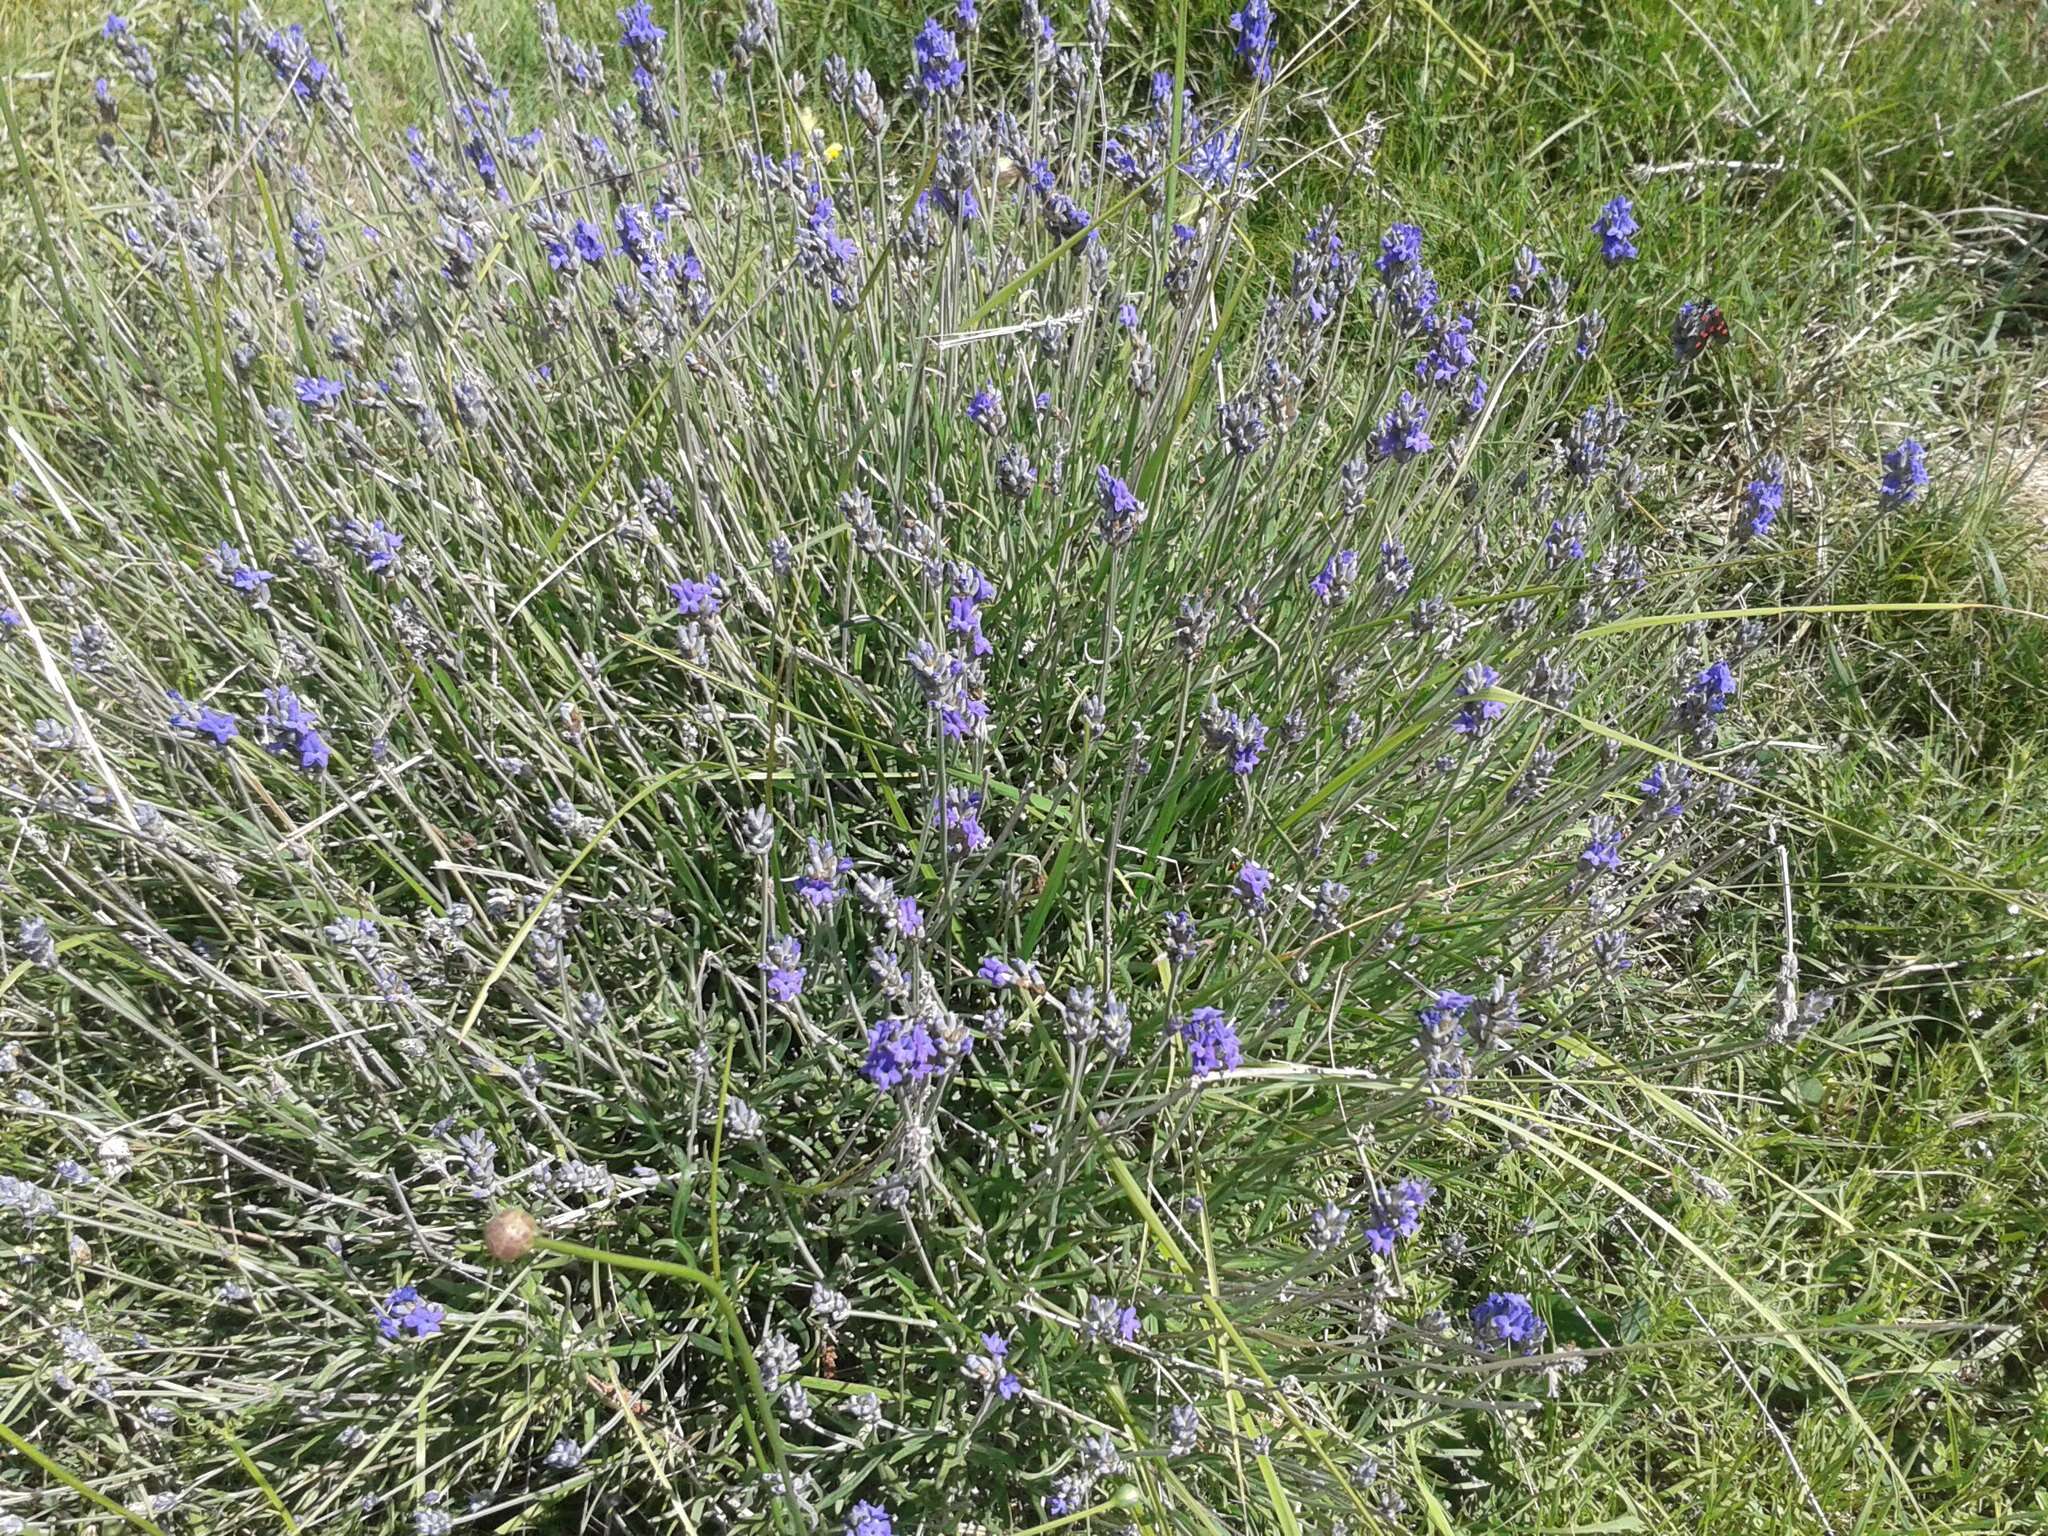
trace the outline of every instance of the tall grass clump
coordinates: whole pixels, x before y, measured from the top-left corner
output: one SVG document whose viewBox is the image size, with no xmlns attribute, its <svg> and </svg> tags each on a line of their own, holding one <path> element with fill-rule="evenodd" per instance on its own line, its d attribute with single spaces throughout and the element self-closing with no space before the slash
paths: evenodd
<svg viewBox="0 0 2048 1536">
<path fill-rule="evenodd" d="M 12 411 L 0 663 L 13 719 L 0 1058 L 11 1090 L 0 1211 L 18 1353 L 3 1366 L 12 1519 L 164 1529 L 965 1529 L 1386 1530 L 1511 1518 L 1546 1455 L 1601 1426 L 1607 1382 L 1656 1347 L 1652 1313 L 1691 1314 L 1674 1346 L 1772 1397 L 1770 1455 L 1847 1458 L 1842 1498 L 1914 1500 L 1912 1478 L 1811 1319 L 1786 1315 L 1713 1225 L 1733 1147 L 1715 1085 L 1794 1045 L 1829 1009 L 1799 955 L 1781 750 L 1749 723 L 1789 621 L 1742 600 L 1754 561 L 1805 513 L 1769 440 L 1734 471 L 1685 451 L 1727 322 L 1698 294 L 1616 375 L 1602 347 L 1645 230 L 1620 187 L 1588 187 L 1569 249 L 1500 249 L 1477 287 L 1448 292 L 1374 173 L 1371 123 L 1302 148 L 1289 62 L 1329 42 L 1256 1 L 1160 60 L 1122 56 L 1100 5 L 1074 31 L 961 3 L 889 57 L 794 69 L 768 0 L 739 17 L 719 70 L 686 69 L 645 0 L 584 41 L 541 6 L 545 85 L 515 97 L 441 6 L 410 22 L 443 90 L 396 145 L 361 132 L 332 35 L 225 9 L 106 24 L 81 190 L 29 193 L 40 327 L 34 404 Z M 1833 515 L 1882 520 L 1928 493 L 1920 446 L 1889 440 Z M 1242 228 L 1279 215 L 1303 159 L 1340 171 L 1276 272 Z M 1783 947 L 1707 967 L 1703 916 L 1782 899 Z M 1941 1349 L 1941 1328 L 1856 1333 L 1859 1367 L 1901 1371 Z M 1496 1220 L 1499 1190 L 1550 1187 L 1555 1219 Z"/>
</svg>

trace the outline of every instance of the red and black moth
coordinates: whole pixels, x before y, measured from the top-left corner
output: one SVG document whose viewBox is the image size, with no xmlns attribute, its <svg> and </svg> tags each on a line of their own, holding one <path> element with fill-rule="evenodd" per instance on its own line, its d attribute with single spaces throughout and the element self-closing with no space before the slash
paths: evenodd
<svg viewBox="0 0 2048 1536">
<path fill-rule="evenodd" d="M 1713 300 L 1703 300 L 1690 321 L 1681 346 L 1686 356 L 1699 357 L 1715 342 L 1726 342 L 1730 337 L 1730 329 L 1721 307 Z"/>
</svg>

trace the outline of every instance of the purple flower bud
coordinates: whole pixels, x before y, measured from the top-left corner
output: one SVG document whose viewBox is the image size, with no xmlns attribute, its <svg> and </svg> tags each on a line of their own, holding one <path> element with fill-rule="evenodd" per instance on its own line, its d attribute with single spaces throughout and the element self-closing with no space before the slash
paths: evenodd
<svg viewBox="0 0 2048 1536">
<path fill-rule="evenodd" d="M 171 727 L 212 741 L 217 747 L 225 749 L 238 732 L 236 717 L 231 713 L 202 704 L 190 704 L 176 690 L 167 690 L 167 697 L 173 706 L 170 722 Z"/>
<path fill-rule="evenodd" d="M 309 409 L 318 412 L 331 411 L 343 398 L 346 390 L 340 381 L 320 377 L 302 376 L 297 378 L 294 387 L 295 393 L 300 402 Z"/>
<path fill-rule="evenodd" d="M 1375 454 L 1383 459 L 1405 462 L 1429 452 L 1433 445 L 1427 429 L 1430 412 L 1428 407 L 1404 389 L 1395 407 L 1382 418 L 1380 431 L 1373 444 Z"/>
<path fill-rule="evenodd" d="M 966 65 L 953 34 L 935 18 L 928 18 L 912 44 L 914 72 L 909 89 L 927 108 L 959 90 L 964 80 Z"/>
<path fill-rule="evenodd" d="M 446 1309 L 422 1299 L 417 1287 L 404 1285 L 392 1290 L 375 1309 L 379 1334 L 388 1340 L 396 1340 L 408 1333 L 416 1342 L 440 1333 Z"/>
<path fill-rule="evenodd" d="M 1601 258 L 1610 267 L 1637 259 L 1639 252 L 1631 237 L 1638 233 L 1640 227 L 1633 215 L 1631 200 L 1625 195 L 1617 195 L 1603 207 L 1593 223 L 1592 231 L 1601 238 Z"/>
<path fill-rule="evenodd" d="M 1374 262 L 1375 269 L 1383 279 L 1391 283 L 1409 271 L 1420 267 L 1423 251 L 1424 233 L 1416 224 L 1396 222 L 1380 240 L 1380 255 Z"/>
<path fill-rule="evenodd" d="M 1228 27 L 1234 37 L 1234 50 L 1237 57 L 1246 64 L 1254 79 L 1263 84 L 1273 78 L 1272 56 L 1274 48 L 1272 30 L 1275 17 L 1269 0 L 1246 0 L 1244 7 L 1229 18 Z"/>
<path fill-rule="evenodd" d="M 702 619 L 713 617 L 720 612 L 727 590 L 721 576 L 715 572 L 710 572 L 700 579 L 686 578 L 669 586 L 680 616 L 687 618 Z"/>
<path fill-rule="evenodd" d="M 1883 454 L 1883 464 L 1886 471 L 1880 487 L 1880 503 L 1887 510 L 1904 506 L 1917 499 L 1930 483 L 1923 445 L 1915 439 L 1907 438 L 1898 447 Z"/>
<path fill-rule="evenodd" d="M 1476 1335 L 1483 1346 L 1494 1347 L 1510 1346 L 1520 1349 L 1532 1349 L 1540 1344 L 1548 1329 L 1525 1294 L 1495 1292 L 1471 1310 L 1470 1318 Z"/>
<path fill-rule="evenodd" d="M 1250 860 L 1240 867 L 1235 877 L 1235 883 L 1241 900 L 1254 912 L 1264 912 L 1269 906 L 1269 895 L 1273 879 L 1271 872 Z"/>
<path fill-rule="evenodd" d="M 1194 1010 L 1176 1024 L 1177 1031 L 1189 1048 L 1192 1075 L 1197 1079 L 1242 1066 L 1242 1052 L 1234 1026 L 1218 1008 L 1202 1007 Z"/>
<path fill-rule="evenodd" d="M 798 1000 L 803 988 L 807 970 L 801 965 L 801 943 L 795 936 L 779 936 L 767 947 L 761 967 L 766 974 L 766 989 L 775 1002 L 786 1006 Z"/>
</svg>

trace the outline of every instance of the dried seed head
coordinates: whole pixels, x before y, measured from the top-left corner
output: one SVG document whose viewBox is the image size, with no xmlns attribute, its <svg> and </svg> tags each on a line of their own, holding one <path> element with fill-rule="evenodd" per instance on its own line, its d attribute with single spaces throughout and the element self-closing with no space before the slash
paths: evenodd
<svg viewBox="0 0 2048 1536">
<path fill-rule="evenodd" d="M 500 1262 L 511 1263 L 524 1258 L 531 1250 L 539 1232 L 538 1225 L 533 1216 L 524 1210 L 515 1208 L 501 1211 L 492 1218 L 485 1228 L 485 1243 L 492 1256 Z"/>
</svg>

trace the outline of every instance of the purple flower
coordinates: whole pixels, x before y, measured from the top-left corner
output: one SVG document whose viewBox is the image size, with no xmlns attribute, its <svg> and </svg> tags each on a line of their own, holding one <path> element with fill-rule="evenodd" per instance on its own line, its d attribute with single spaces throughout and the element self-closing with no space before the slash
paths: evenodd
<svg viewBox="0 0 2048 1536">
<path fill-rule="evenodd" d="M 113 45 L 135 83 L 146 91 L 155 89 L 158 77 L 150 50 L 132 32 L 128 22 L 117 14 L 109 13 L 103 27 L 103 36 Z"/>
<path fill-rule="evenodd" d="M 317 276 L 324 265 L 329 250 L 318 218 L 303 207 L 293 212 L 289 233 L 291 241 L 300 259 L 302 266 L 309 276 Z M 342 355 L 341 349 L 336 347 L 336 356 Z"/>
<path fill-rule="evenodd" d="M 669 589 L 676 603 L 679 617 L 701 619 L 711 618 L 719 613 L 727 590 L 721 576 L 715 572 L 708 572 L 700 579 L 686 578 L 670 585 Z"/>
<path fill-rule="evenodd" d="M 906 1082 L 928 1078 L 936 1068 L 937 1050 L 929 1032 L 922 1022 L 886 1016 L 870 1027 L 864 1073 L 877 1087 L 890 1091 Z"/>
<path fill-rule="evenodd" d="M 645 273 L 652 273 L 661 239 L 660 231 L 648 223 L 648 210 L 638 203 L 625 203 L 617 209 L 614 220 L 619 250 Z"/>
<path fill-rule="evenodd" d="M 296 379 L 294 388 L 297 398 L 308 409 L 320 412 L 330 411 L 341 401 L 345 393 L 344 385 L 339 381 L 315 376 L 301 376 Z"/>
<path fill-rule="evenodd" d="M 1257 716 L 1244 717 L 1230 709 L 1206 715 L 1201 722 L 1207 742 L 1213 749 L 1229 753 L 1231 773 L 1240 776 L 1249 775 L 1256 767 L 1266 746 L 1266 726 Z"/>
<path fill-rule="evenodd" d="M 893 1524 L 890 1514 L 883 1505 L 861 1501 L 854 1506 L 845 1519 L 844 1536 L 893 1536 Z"/>
<path fill-rule="evenodd" d="M 1462 419 L 1468 423 L 1475 422 L 1484 410 L 1488 394 L 1488 384 L 1484 376 L 1474 373 L 1468 390 L 1459 407 Z"/>
<path fill-rule="evenodd" d="M 990 839 L 979 820 L 978 814 L 983 798 L 981 793 L 955 786 L 947 789 L 943 797 L 933 805 L 932 823 L 941 829 L 948 846 L 957 854 L 974 853 L 988 846 Z"/>
<path fill-rule="evenodd" d="M 1418 1023 L 1421 1034 L 1428 1039 L 1443 1038 L 1462 1033 L 1461 1019 L 1476 1001 L 1475 996 L 1447 989 L 1433 993 L 1431 1002 L 1418 1009 Z"/>
<path fill-rule="evenodd" d="M 981 629 L 980 605 L 993 600 L 998 590 L 978 569 L 963 564 L 952 567 L 953 591 L 949 598 L 947 631 L 967 638 L 971 657 L 978 658 L 992 654 L 993 648 Z"/>
<path fill-rule="evenodd" d="M 1647 803 L 1661 818 L 1676 820 L 1683 816 L 1686 796 L 1692 788 L 1692 777 L 1682 766 L 1669 769 L 1660 761 L 1638 786 Z"/>
<path fill-rule="evenodd" d="M 1440 288 L 1432 273 L 1423 266 L 1408 271 L 1382 289 L 1379 297 L 1403 335 L 1432 336 L 1440 324 L 1436 312 L 1440 299 Z"/>
<path fill-rule="evenodd" d="M 1774 455 L 1766 458 L 1760 466 L 1760 476 L 1745 486 L 1743 493 L 1743 515 L 1738 525 L 1738 536 L 1745 540 L 1761 537 L 1768 533 L 1784 508 L 1785 490 L 1782 461 Z"/>
<path fill-rule="evenodd" d="M 1578 317 L 1574 354 L 1581 361 L 1590 359 L 1606 331 L 1606 320 L 1596 307 Z"/>
<path fill-rule="evenodd" d="M 780 936 L 768 945 L 761 967 L 766 974 L 766 989 L 775 1002 L 785 1005 L 793 1004 L 801 994 L 807 970 L 801 965 L 801 943 L 795 936 Z"/>
<path fill-rule="evenodd" d="M 1483 1346 L 1529 1348 L 1537 1346 L 1546 1335 L 1546 1326 L 1525 1294 L 1511 1293 L 1491 1293 L 1484 1301 L 1473 1308 L 1470 1315 L 1475 1334 Z"/>
<path fill-rule="evenodd" d="M 839 857 L 831 843 L 811 836 L 807 841 L 807 856 L 804 870 L 792 880 L 797 893 L 814 911 L 827 910 L 844 896 L 844 877 L 853 867 L 853 860 Z"/>
<path fill-rule="evenodd" d="M 986 1331 L 979 1337 L 985 1353 L 970 1356 L 965 1363 L 963 1374 L 987 1388 L 991 1388 L 1005 1401 L 1012 1400 L 1023 1392 L 1022 1381 L 1004 1365 L 1011 1346 L 1002 1335 Z"/>
<path fill-rule="evenodd" d="M 896 900 L 889 919 L 891 928 L 906 939 L 916 940 L 922 938 L 926 931 L 926 920 L 917 901 L 914 896 L 903 896 Z"/>
<path fill-rule="evenodd" d="M 185 731 L 208 739 L 223 750 L 238 733 L 236 717 L 231 713 L 202 704 L 190 704 L 176 690 L 167 690 L 167 697 L 174 709 L 169 724 L 173 729 Z"/>
<path fill-rule="evenodd" d="M 1596 814 L 1591 820 L 1588 843 L 1579 856 L 1578 863 L 1581 870 L 1589 874 L 1599 871 L 1618 872 L 1622 865 L 1621 845 L 1625 834 L 1609 817 Z"/>
<path fill-rule="evenodd" d="M 1120 138 L 1113 136 L 1104 140 L 1103 152 L 1105 165 L 1118 180 L 1128 185 L 1137 185 L 1146 181 L 1151 174 L 1156 158 L 1148 149 L 1144 162 Z"/>
<path fill-rule="evenodd" d="M 1427 431 L 1429 408 L 1404 389 L 1395 407 L 1382 420 L 1380 432 L 1372 445 L 1379 458 L 1405 462 L 1430 451 L 1433 445 Z"/>
<path fill-rule="evenodd" d="M 261 40 L 261 49 L 279 84 L 287 85 L 298 100 L 311 102 L 321 98 L 331 76 L 330 68 L 312 54 L 301 25 L 293 24 L 281 30 L 274 30 Z"/>
<path fill-rule="evenodd" d="M 1346 250 L 1344 240 L 1337 230 L 1334 211 L 1326 207 L 1305 236 L 1303 247 L 1296 252 L 1291 264 L 1290 289 L 1307 329 L 1318 330 L 1327 325 L 1356 284 L 1359 272 L 1358 257 Z"/>
<path fill-rule="evenodd" d="M 205 559 L 219 580 L 250 601 L 251 607 L 264 607 L 268 598 L 268 584 L 275 579 L 274 573 L 250 566 L 244 562 L 240 552 L 235 546 L 222 541 Z"/>
<path fill-rule="evenodd" d="M 1256 396 L 1248 392 L 1221 403 L 1217 412 L 1218 433 L 1223 446 L 1235 456 L 1242 458 L 1254 454 L 1266 439 L 1266 430 Z"/>
<path fill-rule="evenodd" d="M 1000 434 L 1007 422 L 1001 393 L 992 381 L 980 387 L 970 399 L 966 408 L 966 415 L 973 424 L 992 437 Z"/>
<path fill-rule="evenodd" d="M 1043 211 L 1043 218 L 1049 232 L 1058 240 L 1065 243 L 1087 232 L 1089 244 L 1094 241 L 1095 235 L 1091 228 L 1092 212 L 1066 194 L 1055 192 L 1046 199 Z"/>
<path fill-rule="evenodd" d="M 395 1340 L 408 1333 L 417 1341 L 439 1334 L 446 1310 L 438 1305 L 425 1301 L 414 1286 L 404 1285 L 392 1290 L 375 1310 L 379 1334 L 388 1340 Z"/>
<path fill-rule="evenodd" d="M 1002 494 L 1011 500 L 1020 501 L 1028 497 L 1037 484 L 1037 470 L 1023 450 L 1013 445 L 1005 450 L 998 458 L 995 466 L 997 487 Z"/>
<path fill-rule="evenodd" d="M 1188 1046 L 1193 1076 L 1198 1079 L 1242 1065 L 1242 1053 L 1234 1026 L 1218 1008 L 1201 1006 L 1177 1023 L 1177 1031 Z"/>
<path fill-rule="evenodd" d="M 950 174 L 957 178 L 954 183 L 936 182 L 920 194 L 913 211 L 913 219 L 899 239 L 914 241 L 923 237 L 924 226 L 919 222 L 932 205 L 936 205 L 959 225 L 971 224 L 979 219 L 982 211 L 971 182 L 972 168 L 968 161 L 949 161 L 942 150 L 938 168 L 942 176 Z"/>
<path fill-rule="evenodd" d="M 1625 195 L 1617 195 L 1602 208 L 1591 227 L 1602 243 L 1601 257 L 1610 268 L 1637 258 L 1639 253 L 1631 237 L 1638 233 L 1640 227 L 1633 215 L 1631 200 Z"/>
<path fill-rule="evenodd" d="M 1326 1201 L 1322 1206 L 1311 1212 L 1307 1237 L 1308 1245 L 1317 1252 L 1328 1253 L 1335 1249 L 1343 1242 L 1353 1215 L 1349 1208 Z"/>
<path fill-rule="evenodd" d="M 1254 912 L 1264 912 L 1269 907 L 1269 895 L 1273 879 L 1271 872 L 1252 861 L 1246 861 L 1236 873 L 1235 882 L 1239 898 Z"/>
<path fill-rule="evenodd" d="M 1123 479 L 1113 474 L 1106 466 L 1098 465 L 1096 475 L 1100 512 L 1098 527 L 1103 541 L 1114 549 L 1128 544 L 1147 517 L 1147 509 Z"/>
<path fill-rule="evenodd" d="M 1535 278 L 1544 274 L 1545 268 L 1539 255 L 1530 246 L 1522 245 L 1518 250 L 1515 261 L 1515 276 L 1507 286 L 1508 297 L 1513 303 L 1522 301 Z"/>
<path fill-rule="evenodd" d="M 1382 237 L 1380 243 L 1381 253 L 1374 263 L 1376 271 L 1390 284 L 1412 269 L 1420 268 L 1424 237 L 1421 227 L 1411 223 L 1396 222 Z"/>
<path fill-rule="evenodd" d="M 990 709 L 979 691 L 979 668 L 965 659 L 922 640 L 912 652 L 908 662 L 925 696 L 928 707 L 939 714 L 942 733 L 947 740 L 960 741 L 983 736 L 986 731 Z"/>
<path fill-rule="evenodd" d="M 367 525 L 350 516 L 340 524 L 337 534 L 343 544 L 359 557 L 371 573 L 383 575 L 395 568 L 405 541 L 403 536 L 391 529 L 380 519 L 373 519 Z"/>
<path fill-rule="evenodd" d="M 952 1064 L 947 1052 L 924 1019 L 888 1017 L 879 1020 L 869 1028 L 867 1057 L 863 1070 L 869 1080 L 884 1091 L 944 1074 Z M 972 1046 L 972 1035 L 963 1035 L 953 1053 L 964 1056 Z"/>
<path fill-rule="evenodd" d="M 1554 569 L 1562 563 L 1584 559 L 1585 547 L 1581 533 L 1584 519 L 1569 521 L 1554 518 L 1542 547 L 1549 565 Z"/>
<path fill-rule="evenodd" d="M 1462 313 L 1437 332 L 1432 347 L 1416 364 L 1415 372 L 1421 382 L 1441 387 L 1451 385 L 1477 363 L 1471 340 L 1476 323 L 1471 313 Z"/>
<path fill-rule="evenodd" d="M 331 752 L 320 732 L 317 714 L 291 691 L 284 688 L 270 688 L 263 693 L 268 709 L 257 718 L 265 749 L 276 755 L 294 757 L 301 769 L 311 772 L 324 771 L 330 764 Z"/>
<path fill-rule="evenodd" d="M 586 219 L 578 218 L 571 229 L 570 245 L 577 257 L 587 264 L 594 266 L 599 264 L 608 256 L 607 247 L 601 229 Z"/>
<path fill-rule="evenodd" d="M 1264 83 L 1271 80 L 1273 72 L 1271 58 L 1274 46 L 1272 34 L 1274 14 L 1269 0 L 1246 0 L 1244 7 L 1229 18 L 1228 27 L 1235 37 L 1235 55 L 1247 64 L 1255 80 Z"/>
<path fill-rule="evenodd" d="M 634 4 L 615 13 L 623 29 L 618 45 L 633 56 L 642 66 L 651 70 L 658 64 L 662 44 L 667 34 L 655 21 L 649 0 L 635 0 Z"/>
<path fill-rule="evenodd" d="M 957 92 L 964 79 L 966 65 L 952 33 L 935 18 L 928 18 L 912 44 L 914 68 L 911 90 L 928 107 L 940 98 Z"/>
<path fill-rule="evenodd" d="M 1499 678 L 1498 671 L 1486 663 L 1475 663 L 1466 669 L 1457 688 L 1458 696 L 1473 700 L 1460 710 L 1453 722 L 1453 730 L 1462 735 L 1478 736 L 1505 714 L 1506 707 L 1503 702 L 1475 697 L 1496 685 Z"/>
<path fill-rule="evenodd" d="M 1398 597 L 1406 594 L 1412 582 L 1413 566 L 1397 536 L 1382 541 L 1379 584 L 1385 594 Z"/>
<path fill-rule="evenodd" d="M 1214 192 L 1221 194 L 1229 191 L 1235 184 L 1242 167 L 1243 145 L 1242 131 L 1217 129 L 1195 144 L 1183 168 L 1197 181 Z"/>
<path fill-rule="evenodd" d="M 1567 434 L 1565 467 L 1568 473 L 1582 482 L 1589 482 L 1605 468 L 1612 454 L 1621 441 L 1627 422 L 1627 414 L 1613 399 L 1587 406 Z"/>
<path fill-rule="evenodd" d="M 1359 558 L 1355 550 L 1343 549 L 1332 554 L 1321 571 L 1309 584 L 1321 603 L 1328 607 L 1337 607 L 1349 599 L 1356 576 Z"/>
<path fill-rule="evenodd" d="M 813 184 L 807 211 L 797 235 L 796 250 L 798 266 L 814 284 L 823 289 L 836 308 L 850 308 L 853 298 L 848 282 L 853 275 L 861 253 L 858 243 L 838 230 L 834 200 L 819 187 Z"/>
<path fill-rule="evenodd" d="M 1411 1237 L 1418 1231 L 1422 1214 L 1433 1195 L 1433 1188 L 1425 1179 L 1403 1179 L 1391 1192 L 1381 1191 L 1376 1194 L 1363 1230 L 1373 1251 L 1383 1256 L 1391 1256 L 1400 1240 Z"/>
<path fill-rule="evenodd" d="M 480 179 L 491 189 L 499 190 L 500 177 L 496 160 L 487 141 L 479 135 L 471 138 L 463 145 L 464 155 L 476 170 Z"/>
<path fill-rule="evenodd" d="M 1926 467 L 1924 446 L 1918 440 L 1909 438 L 1883 456 L 1883 464 L 1886 471 L 1880 487 L 1880 503 L 1887 510 L 1904 506 L 1917 499 L 1931 481 Z"/>
<path fill-rule="evenodd" d="M 1726 660 L 1718 660 L 1698 675 L 1688 692 L 1710 716 L 1725 712 L 1728 701 L 1734 698 L 1738 691 L 1737 680 L 1732 668 Z"/>
<path fill-rule="evenodd" d="M 983 959 L 977 973 L 984 982 L 999 990 L 1018 985 L 1021 978 L 1017 970 L 1006 960 L 999 956 L 991 954 Z"/>
</svg>

